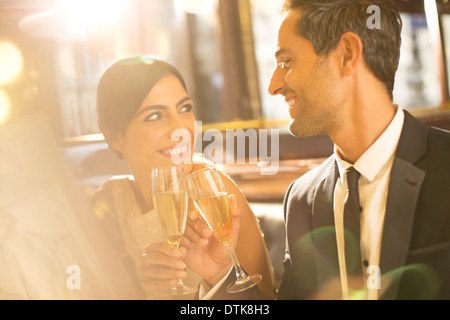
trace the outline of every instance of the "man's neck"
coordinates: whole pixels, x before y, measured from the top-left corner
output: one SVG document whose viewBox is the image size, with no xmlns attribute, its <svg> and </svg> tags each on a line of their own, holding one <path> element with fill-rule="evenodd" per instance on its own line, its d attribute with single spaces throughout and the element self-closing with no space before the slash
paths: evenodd
<svg viewBox="0 0 450 320">
<path fill-rule="evenodd" d="M 341 126 L 341 130 L 335 133 L 330 135 L 330 137 L 335 144 L 337 152 L 338 152 L 342 159 L 350 163 L 354 164 L 361 156 L 381 135 L 386 129 L 392 121 L 395 115 L 396 107 L 391 104 L 385 106 L 373 107 L 365 107 L 360 106 L 353 111 L 350 116 L 346 118 L 346 123 Z"/>
</svg>

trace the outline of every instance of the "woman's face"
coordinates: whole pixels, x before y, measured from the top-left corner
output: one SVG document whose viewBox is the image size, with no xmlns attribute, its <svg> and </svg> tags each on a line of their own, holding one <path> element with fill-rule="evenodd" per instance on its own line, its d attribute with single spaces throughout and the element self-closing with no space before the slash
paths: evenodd
<svg viewBox="0 0 450 320">
<path fill-rule="evenodd" d="M 188 96 L 186 91 L 178 79 L 174 75 L 170 74 L 160 79 L 150 91 L 140 106 L 126 129 L 125 134 L 120 136 L 114 148 L 122 153 L 132 172 L 135 176 L 140 175 L 148 176 L 154 167 L 162 167 L 174 165 L 176 160 L 182 158 L 186 171 L 190 171 L 192 167 L 192 155 L 194 151 L 194 132 L 195 120 L 192 101 Z M 176 129 L 181 129 L 184 137 L 172 140 L 172 135 Z"/>
</svg>

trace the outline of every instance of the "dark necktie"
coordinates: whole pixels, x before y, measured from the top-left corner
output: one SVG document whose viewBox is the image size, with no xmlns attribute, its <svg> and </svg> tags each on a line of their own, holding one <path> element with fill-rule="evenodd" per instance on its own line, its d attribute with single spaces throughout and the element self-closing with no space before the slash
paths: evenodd
<svg viewBox="0 0 450 320">
<path fill-rule="evenodd" d="M 361 209 L 359 201 L 358 184 L 360 173 L 351 166 L 345 173 L 347 178 L 348 190 L 348 197 L 344 207 L 344 218 L 345 240 L 345 254 L 347 273 L 348 279 L 352 278 L 352 279 L 356 278 L 362 283 L 356 282 L 358 285 L 363 286 L 363 281 L 361 263 L 360 238 L 360 217 Z M 351 284 L 355 283 L 353 280 Z"/>
</svg>

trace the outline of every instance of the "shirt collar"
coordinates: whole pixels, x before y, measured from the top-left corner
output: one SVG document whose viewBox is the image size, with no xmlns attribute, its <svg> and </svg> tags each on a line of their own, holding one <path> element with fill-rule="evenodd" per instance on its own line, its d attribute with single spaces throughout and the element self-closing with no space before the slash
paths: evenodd
<svg viewBox="0 0 450 320">
<path fill-rule="evenodd" d="M 398 106 L 396 113 L 392 121 L 382 134 L 363 154 L 354 164 L 355 169 L 369 181 L 373 181 L 378 174 L 395 153 L 403 126 L 404 118 L 404 111 Z M 339 171 L 339 175 L 342 177 L 345 170 L 346 170 L 353 165 L 341 158 L 335 146 L 334 151 Z"/>
</svg>

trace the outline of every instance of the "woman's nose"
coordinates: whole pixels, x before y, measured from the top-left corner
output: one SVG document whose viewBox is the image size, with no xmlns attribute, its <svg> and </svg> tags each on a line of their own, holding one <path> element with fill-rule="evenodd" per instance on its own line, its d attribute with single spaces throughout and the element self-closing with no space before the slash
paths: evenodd
<svg viewBox="0 0 450 320">
<path fill-rule="evenodd" d="M 167 135 L 172 139 L 172 137 L 176 136 L 177 137 L 184 136 L 182 137 L 189 136 L 190 136 L 189 131 L 189 125 L 185 119 L 177 113 L 170 118 L 170 124 L 167 131 Z"/>
<path fill-rule="evenodd" d="M 170 128 L 173 132 L 173 130 L 182 129 L 186 128 L 186 126 L 184 122 L 181 118 L 179 114 L 177 113 L 172 116 L 170 120 Z"/>
</svg>

